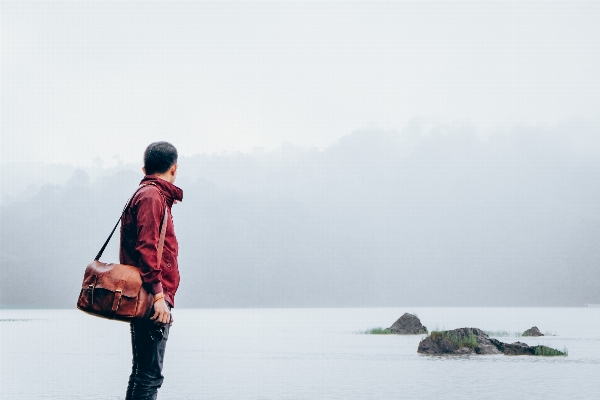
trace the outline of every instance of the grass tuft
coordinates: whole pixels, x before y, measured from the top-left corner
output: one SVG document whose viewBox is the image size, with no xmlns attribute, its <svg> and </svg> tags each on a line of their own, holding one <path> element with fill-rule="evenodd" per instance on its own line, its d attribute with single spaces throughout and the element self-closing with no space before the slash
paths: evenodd
<svg viewBox="0 0 600 400">
<path fill-rule="evenodd" d="M 458 337 L 448 333 L 447 331 L 432 331 L 430 335 L 432 339 L 442 338 L 450 341 L 456 345 L 460 348 L 462 347 L 466 347 L 470 348 L 474 350 L 478 346 L 477 339 L 475 335 L 471 334 L 465 337 Z"/>
<path fill-rule="evenodd" d="M 564 347 L 563 351 L 561 351 L 546 346 L 540 345 L 534 347 L 534 354 L 537 356 L 566 356 L 568 355 L 568 351 L 566 347 Z"/>
<path fill-rule="evenodd" d="M 364 332 L 366 334 L 392 334 L 392 332 L 390 328 L 386 328 L 376 327 L 377 328 L 373 328 Z"/>
<path fill-rule="evenodd" d="M 511 332 L 503 330 L 498 330 L 500 331 L 484 331 L 484 333 L 491 337 L 521 337 L 523 333 L 519 332 Z"/>
</svg>

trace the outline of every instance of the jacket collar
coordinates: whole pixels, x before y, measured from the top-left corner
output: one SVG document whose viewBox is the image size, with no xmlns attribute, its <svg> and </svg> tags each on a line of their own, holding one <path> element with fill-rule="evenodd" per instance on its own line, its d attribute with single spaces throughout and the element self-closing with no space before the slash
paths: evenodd
<svg viewBox="0 0 600 400">
<path fill-rule="evenodd" d="M 167 181 L 157 177 L 153 175 L 147 175 L 141 180 L 140 184 L 146 185 L 152 183 L 156 185 L 161 191 L 165 196 L 168 206 L 171 207 L 174 201 L 182 201 L 183 195 L 183 190 Z"/>
</svg>

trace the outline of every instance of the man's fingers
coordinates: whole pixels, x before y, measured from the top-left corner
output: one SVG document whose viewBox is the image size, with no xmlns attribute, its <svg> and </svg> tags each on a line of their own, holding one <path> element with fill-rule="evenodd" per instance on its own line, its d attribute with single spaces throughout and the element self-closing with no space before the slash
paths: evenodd
<svg viewBox="0 0 600 400">
<path fill-rule="evenodd" d="M 156 310 L 154 314 L 150 319 L 151 320 L 156 320 L 154 319 L 158 318 L 159 314 L 158 310 L 157 312 Z"/>
<path fill-rule="evenodd" d="M 156 316 L 156 320 L 154 322 L 157 324 L 162 324 L 164 325 L 168 323 L 170 319 L 170 314 L 168 311 L 160 312 L 157 311 L 154 317 L 150 319 L 154 319 Z"/>
<path fill-rule="evenodd" d="M 159 325 L 162 324 L 162 312 L 160 313 L 158 313 L 158 315 L 155 321 L 155 323 Z"/>
</svg>

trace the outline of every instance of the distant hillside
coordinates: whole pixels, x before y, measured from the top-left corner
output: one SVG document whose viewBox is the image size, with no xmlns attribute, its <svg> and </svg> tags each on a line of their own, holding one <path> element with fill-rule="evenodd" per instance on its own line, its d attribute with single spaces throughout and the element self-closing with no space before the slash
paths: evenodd
<svg viewBox="0 0 600 400">
<path fill-rule="evenodd" d="M 354 132 L 323 151 L 284 145 L 276 151 L 223 155 L 201 155 L 181 159 L 177 185 L 184 189 L 184 201 L 173 208 L 174 220 L 180 244 L 181 286 L 176 300 L 178 307 L 471 305 L 502 306 L 527 305 L 580 305 L 600 302 L 600 151 L 595 146 L 583 146 L 589 133 L 569 124 L 544 131 L 519 128 L 482 141 L 469 129 L 459 127 L 442 131 L 420 132 L 417 128 L 396 134 L 376 130 Z M 90 263 L 118 217 L 123 205 L 141 178 L 141 174 L 127 168 L 93 178 L 78 169 L 64 185 L 41 185 L 36 194 L 1 207 L 0 304 L 5 307 L 74 307 L 85 265 Z M 103 260 L 117 261 L 117 240 L 115 236 Z"/>
</svg>

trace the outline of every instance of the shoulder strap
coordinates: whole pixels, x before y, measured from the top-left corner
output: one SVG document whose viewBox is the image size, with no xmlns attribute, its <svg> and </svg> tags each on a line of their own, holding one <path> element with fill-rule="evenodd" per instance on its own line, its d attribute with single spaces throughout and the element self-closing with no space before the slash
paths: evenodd
<svg viewBox="0 0 600 400">
<path fill-rule="evenodd" d="M 159 240 L 157 252 L 157 264 L 159 268 L 161 264 L 163 251 L 167 225 L 168 223 L 168 208 L 165 196 L 164 194 L 154 183 L 150 182 L 150 184 L 156 187 L 160 193 L 163 198 L 165 205 L 165 211 L 162 224 Z"/>
<path fill-rule="evenodd" d="M 113 235 L 118 225 L 121 220 L 122 216 L 130 204 L 133 198 L 138 191 L 148 185 L 140 185 L 129 199 L 126 204 L 118 220 L 113 229 L 95 258 L 94 261 L 98 261 L 102 255 L 105 249 Z M 165 211 L 162 224 L 159 241 L 158 248 L 158 266 L 160 266 L 164 244 L 166 232 L 167 221 L 168 215 L 166 201 L 165 203 Z M 161 196 L 163 196 L 164 201 L 164 196 L 161 191 Z M 151 184 L 156 187 L 153 183 L 148 183 Z"/>
</svg>

